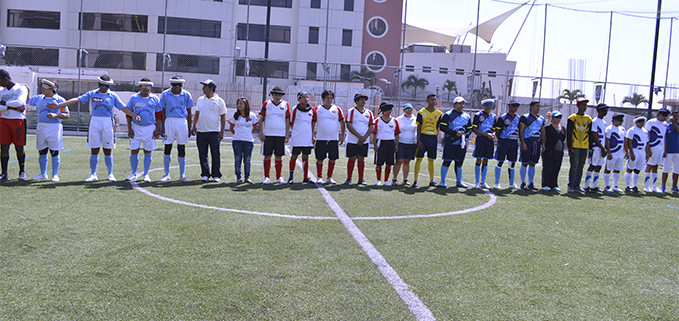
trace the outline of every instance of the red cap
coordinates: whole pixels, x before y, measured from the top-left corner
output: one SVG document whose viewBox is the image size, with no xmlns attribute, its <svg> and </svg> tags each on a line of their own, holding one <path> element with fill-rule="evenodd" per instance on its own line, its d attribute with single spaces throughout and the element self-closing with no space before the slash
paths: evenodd
<svg viewBox="0 0 679 321">
<path fill-rule="evenodd" d="M 587 103 L 590 101 L 587 99 L 581 99 L 577 100 L 576 106 L 577 105 L 578 105 L 582 103 Z"/>
</svg>

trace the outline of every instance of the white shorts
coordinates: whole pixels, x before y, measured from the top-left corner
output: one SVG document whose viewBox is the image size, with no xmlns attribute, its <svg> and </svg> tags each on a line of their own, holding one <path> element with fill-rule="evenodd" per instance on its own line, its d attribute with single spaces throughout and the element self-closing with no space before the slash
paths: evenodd
<svg viewBox="0 0 679 321">
<path fill-rule="evenodd" d="M 629 159 L 628 157 L 627 165 L 627 169 L 643 171 L 645 170 L 646 166 L 645 158 L 646 156 L 645 150 L 634 150 L 635 158 L 634 162 L 631 159 L 631 155 Z"/>
<path fill-rule="evenodd" d="M 114 127 L 113 118 L 105 117 L 91 116 L 88 132 L 88 135 L 86 147 L 91 148 L 98 148 L 102 147 L 106 149 L 115 149 L 115 144 Z"/>
<path fill-rule="evenodd" d="M 663 173 L 669 173 L 672 168 L 674 174 L 679 174 L 679 154 L 677 153 L 673 153 L 671 154 L 667 154 L 667 157 L 665 157 L 663 165 Z"/>
<path fill-rule="evenodd" d="M 189 137 L 188 124 L 186 118 L 181 118 L 167 117 L 164 124 L 165 134 L 163 141 L 164 144 L 172 144 L 176 140 L 178 145 L 187 145 L 189 142 Z"/>
<path fill-rule="evenodd" d="M 606 157 L 603 157 L 601 153 L 601 149 L 597 147 L 595 147 L 594 149 L 593 147 L 593 152 L 592 156 L 589 160 L 589 164 L 593 166 L 602 166 L 604 165 L 606 161 Z"/>
<path fill-rule="evenodd" d="M 609 171 L 622 171 L 623 169 L 624 160 L 624 156 L 620 156 L 616 157 L 615 154 L 611 160 L 607 159 L 606 160 L 606 170 Z"/>
<path fill-rule="evenodd" d="M 132 122 L 132 128 L 134 132 L 134 138 L 130 139 L 130 144 L 129 146 L 130 150 L 136 150 L 140 148 L 143 142 L 144 150 L 147 151 L 152 151 L 156 149 L 156 141 L 153 137 L 156 127 L 155 125 L 144 126 L 140 126 Z"/>
<path fill-rule="evenodd" d="M 42 150 L 48 148 L 53 151 L 58 151 L 63 149 L 63 127 L 61 123 L 52 123 L 38 122 L 36 129 L 36 150 Z"/>
<path fill-rule="evenodd" d="M 649 165 L 655 166 L 658 165 L 662 165 L 663 163 L 664 146 L 658 146 L 651 148 L 651 154 L 647 163 Z"/>
</svg>

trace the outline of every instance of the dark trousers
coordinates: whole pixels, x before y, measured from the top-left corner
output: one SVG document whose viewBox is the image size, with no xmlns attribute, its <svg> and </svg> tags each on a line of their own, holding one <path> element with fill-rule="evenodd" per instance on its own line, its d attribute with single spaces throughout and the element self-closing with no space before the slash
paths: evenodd
<svg viewBox="0 0 679 321">
<path fill-rule="evenodd" d="M 542 186 L 551 188 L 558 187 L 558 178 L 560 167 L 561 167 L 564 153 L 563 151 L 550 150 L 546 150 L 542 155 Z"/>
<path fill-rule="evenodd" d="M 220 149 L 219 132 L 198 132 L 196 136 L 196 141 L 199 154 L 199 160 L 201 167 L 201 177 L 206 177 L 221 178 L 220 165 Z M 210 166 L 207 157 L 209 147 L 212 163 L 212 172 L 210 172 Z"/>
<path fill-rule="evenodd" d="M 589 149 L 571 148 L 572 155 L 570 155 L 570 161 L 569 180 L 568 185 L 572 187 L 579 187 L 582 177 L 584 166 L 587 160 L 588 153 Z"/>
</svg>

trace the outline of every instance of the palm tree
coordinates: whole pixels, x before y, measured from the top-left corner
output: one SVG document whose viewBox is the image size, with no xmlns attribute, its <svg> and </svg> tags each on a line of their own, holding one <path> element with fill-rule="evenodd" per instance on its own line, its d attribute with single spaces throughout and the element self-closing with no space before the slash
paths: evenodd
<svg viewBox="0 0 679 321">
<path fill-rule="evenodd" d="M 406 88 L 413 87 L 414 89 L 413 94 L 413 98 L 416 98 L 416 94 L 417 88 L 425 89 L 429 84 L 429 81 L 423 78 L 419 78 L 418 75 L 410 75 L 405 82 L 402 83 L 401 86 L 404 89 L 408 89 Z"/>
<path fill-rule="evenodd" d="M 625 96 L 622 101 L 623 105 L 625 103 L 629 103 L 633 104 L 636 108 L 640 104 L 644 103 L 648 104 L 648 101 L 643 94 L 633 93 L 633 95 L 631 96 Z"/>
<path fill-rule="evenodd" d="M 355 71 L 351 71 L 350 76 L 350 80 L 353 81 L 362 82 L 369 81 L 371 88 L 376 81 L 377 83 L 377 78 L 375 73 L 371 71 L 370 72 L 367 68 L 363 67 L 364 68 L 361 68 L 360 72 Z"/>
<path fill-rule="evenodd" d="M 578 89 L 576 89 L 572 91 L 568 89 L 564 89 L 562 95 L 561 95 L 556 99 L 562 99 L 566 100 L 571 104 L 575 101 L 581 98 L 585 98 L 585 95 Z"/>
<path fill-rule="evenodd" d="M 448 91 L 448 95 L 447 98 L 449 102 L 450 100 L 450 96 L 451 92 L 455 92 L 456 95 L 459 95 L 457 90 L 456 81 L 446 80 L 443 85 L 443 89 Z"/>
</svg>

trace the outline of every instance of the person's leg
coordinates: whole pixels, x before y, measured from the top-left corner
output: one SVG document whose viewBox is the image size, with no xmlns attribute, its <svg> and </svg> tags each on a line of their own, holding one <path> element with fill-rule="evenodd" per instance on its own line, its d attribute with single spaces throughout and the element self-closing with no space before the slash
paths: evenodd
<svg viewBox="0 0 679 321">
<path fill-rule="evenodd" d="M 306 180 L 309 178 L 309 154 L 304 154 L 302 155 L 303 173 L 303 179 Z"/>
<path fill-rule="evenodd" d="M 164 173 L 164 177 L 169 177 L 170 173 L 170 167 L 172 159 L 171 152 L 172 148 L 172 144 L 165 144 L 164 147 L 163 163 Z"/>
<path fill-rule="evenodd" d="M 180 178 L 185 177 L 186 175 L 186 152 L 185 145 L 179 145 L 178 143 L 177 147 L 178 153 L 178 161 Z"/>
<path fill-rule="evenodd" d="M 335 160 L 329 159 L 328 163 L 327 178 L 328 179 L 332 178 L 334 171 L 335 164 Z"/>
<path fill-rule="evenodd" d="M 554 156 L 551 173 L 552 173 L 551 181 L 553 185 L 552 184 L 552 188 L 557 188 L 557 190 L 559 186 L 558 182 L 559 172 L 562 165 L 563 159 L 563 152 L 557 152 Z"/>
<path fill-rule="evenodd" d="M 475 164 L 475 183 L 478 185 L 480 182 L 480 178 L 482 169 L 481 168 L 482 160 L 481 158 L 477 158 Z"/>
<path fill-rule="evenodd" d="M 357 157 L 355 155 L 354 157 L 350 157 L 347 162 L 347 181 L 351 181 L 353 174 L 354 169 L 356 160 Z"/>
<path fill-rule="evenodd" d="M 580 187 L 580 183 L 582 180 L 583 172 L 585 164 L 587 161 L 588 150 L 584 149 L 581 149 L 579 154 L 578 167 L 578 168 L 576 176 L 577 187 Z"/>
<path fill-rule="evenodd" d="M 526 177 L 528 164 L 521 164 L 520 171 L 520 175 L 522 188 L 526 183 Z"/>
<path fill-rule="evenodd" d="M 3 176 L 7 175 L 8 166 L 9 160 L 9 148 L 10 144 L 2 144 L 1 147 L 1 153 L 0 157 L 1 161 L 2 171 Z"/>
<path fill-rule="evenodd" d="M 39 151 L 39 158 L 40 176 L 38 176 L 47 177 L 48 154 L 49 150 L 48 148 L 45 148 Z M 53 166 L 54 168 L 54 163 Z"/>
<path fill-rule="evenodd" d="M 446 180 L 450 165 L 452 161 L 448 160 L 444 160 L 441 166 L 440 172 L 441 178 L 441 180 L 439 186 L 446 187 L 447 185 Z"/>
<path fill-rule="evenodd" d="M 246 180 L 250 178 L 251 170 L 251 162 L 252 152 L 254 147 L 254 143 L 252 142 L 244 142 L 243 145 L 243 157 L 244 173 L 244 177 Z"/>
<path fill-rule="evenodd" d="M 456 186 L 464 188 L 468 187 L 462 182 L 463 169 L 462 167 L 463 165 L 463 161 L 461 160 L 455 160 L 455 163 L 454 163 L 456 171 Z"/>
<path fill-rule="evenodd" d="M 528 169 L 528 185 L 533 185 L 534 181 L 535 171 L 536 171 L 535 166 L 537 164 L 531 163 L 530 162 Z"/>
<path fill-rule="evenodd" d="M 109 176 L 113 174 L 113 164 L 112 153 L 112 149 L 103 148 L 103 150 L 105 157 L 105 162 Z"/>
<path fill-rule="evenodd" d="M 22 145 L 16 145 L 15 143 L 15 150 L 19 167 L 19 173 L 25 173 L 25 159 L 26 159 L 24 146 Z"/>
<path fill-rule="evenodd" d="M 292 153 L 291 154 L 289 162 L 289 177 L 288 182 L 292 182 L 294 178 L 294 173 L 296 165 L 296 163 L 299 153 L 299 151 L 295 151 Z"/>
<path fill-rule="evenodd" d="M 282 166 L 283 162 L 282 160 L 282 156 L 275 155 L 275 168 L 277 180 L 281 178 L 282 176 Z"/>
<path fill-rule="evenodd" d="M 152 151 L 150 150 L 144 150 L 144 171 L 143 175 L 146 176 L 149 174 L 151 168 L 152 160 Z"/>
<path fill-rule="evenodd" d="M 574 148 L 571 148 L 569 152 L 569 160 L 570 164 L 569 173 L 568 188 L 575 188 L 575 184 L 578 165 L 579 159 L 579 154 L 578 149 Z"/>
<path fill-rule="evenodd" d="M 208 138 L 205 133 L 198 132 L 196 135 L 196 143 L 198 151 L 199 157 L 199 163 L 201 167 L 201 173 L 200 175 L 202 180 L 207 180 L 210 176 L 210 170 L 209 163 L 207 158 L 208 154 L 208 149 L 209 143 Z"/>
<path fill-rule="evenodd" d="M 242 169 L 241 164 L 243 161 L 243 148 L 244 142 L 238 141 L 232 141 L 232 148 L 234 155 L 234 173 L 236 176 L 237 180 L 241 180 L 242 176 Z"/>
<path fill-rule="evenodd" d="M 543 188 L 552 188 L 553 186 L 551 179 L 552 178 L 553 162 L 553 158 L 552 151 L 546 151 L 542 153 L 542 180 L 541 178 Z"/>
<path fill-rule="evenodd" d="M 418 157 L 417 156 L 416 161 L 414 168 L 414 181 L 418 181 L 419 175 L 420 170 L 422 161 L 423 161 L 423 157 Z"/>
<path fill-rule="evenodd" d="M 211 174 L 213 178 L 221 178 L 222 174 L 221 173 L 221 153 L 220 146 L 219 133 L 218 132 L 214 133 L 210 133 L 210 138 L 209 143 L 212 165 L 212 170 Z"/>
<path fill-rule="evenodd" d="M 500 185 L 500 181 L 502 169 L 502 166 L 504 162 L 498 160 L 495 169 L 495 186 L 499 186 Z"/>
<path fill-rule="evenodd" d="M 403 159 L 399 159 L 395 161 L 395 164 L 393 168 L 393 179 L 396 180 L 400 170 L 403 163 Z"/>
<path fill-rule="evenodd" d="M 376 165 L 375 169 L 376 171 L 376 177 L 378 184 L 382 181 L 382 166 L 380 165 Z"/>
<path fill-rule="evenodd" d="M 625 173 L 624 175 L 625 185 L 626 183 L 626 188 L 630 188 L 632 187 L 631 182 L 632 173 L 632 169 L 628 168 Z"/>
<path fill-rule="evenodd" d="M 408 180 L 411 159 L 407 159 L 407 158 L 403 160 L 402 171 L 403 180 L 406 181 Z"/>
<path fill-rule="evenodd" d="M 434 182 L 434 171 L 435 169 L 434 164 L 435 158 L 428 158 L 428 168 L 430 180 L 430 182 Z"/>
<path fill-rule="evenodd" d="M 481 173 L 481 184 L 485 184 L 486 180 L 488 164 L 488 159 L 484 158 L 482 162 Z"/>
<path fill-rule="evenodd" d="M 357 155 L 357 162 L 358 176 L 359 182 L 364 180 L 365 161 L 364 157 L 359 155 L 358 157 Z"/>
<path fill-rule="evenodd" d="M 136 150 L 131 150 L 130 157 L 131 176 L 134 175 L 136 180 L 137 171 L 138 173 L 139 153 L 139 149 L 134 149 Z"/>
<path fill-rule="evenodd" d="M 96 175 L 97 171 L 98 162 L 99 158 L 99 154 L 100 148 L 92 148 L 91 150 L 90 165 L 91 171 L 91 175 Z"/>
</svg>

